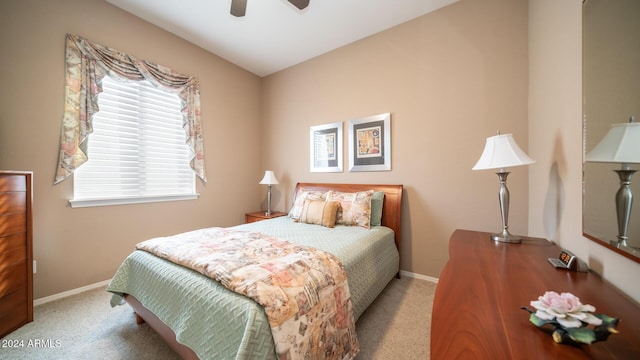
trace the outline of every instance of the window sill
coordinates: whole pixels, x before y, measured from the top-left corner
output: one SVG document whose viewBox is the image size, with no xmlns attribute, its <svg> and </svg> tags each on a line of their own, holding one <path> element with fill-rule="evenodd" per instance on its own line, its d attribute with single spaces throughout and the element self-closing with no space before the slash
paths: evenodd
<svg viewBox="0 0 640 360">
<path fill-rule="evenodd" d="M 194 200 L 199 198 L 199 194 L 194 194 L 190 195 L 175 195 L 163 196 L 141 197 L 120 198 L 110 199 L 75 199 L 69 200 L 69 203 L 72 208 L 93 207 L 102 206 L 121 205 L 138 204 L 144 203 L 163 202 L 173 201 Z"/>
</svg>

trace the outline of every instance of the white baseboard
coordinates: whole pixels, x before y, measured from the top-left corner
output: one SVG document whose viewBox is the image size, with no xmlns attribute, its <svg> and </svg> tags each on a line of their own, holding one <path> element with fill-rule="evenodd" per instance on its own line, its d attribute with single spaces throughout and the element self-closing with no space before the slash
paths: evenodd
<svg viewBox="0 0 640 360">
<path fill-rule="evenodd" d="M 439 279 L 437 278 L 415 273 L 402 270 L 400 270 L 400 275 L 403 276 L 419 279 L 431 282 L 437 284 Z"/>
<path fill-rule="evenodd" d="M 45 297 L 34 300 L 34 306 L 38 306 L 49 302 L 57 300 L 74 295 L 87 291 L 106 286 L 110 283 L 111 279 L 100 282 L 60 293 Z"/>
</svg>

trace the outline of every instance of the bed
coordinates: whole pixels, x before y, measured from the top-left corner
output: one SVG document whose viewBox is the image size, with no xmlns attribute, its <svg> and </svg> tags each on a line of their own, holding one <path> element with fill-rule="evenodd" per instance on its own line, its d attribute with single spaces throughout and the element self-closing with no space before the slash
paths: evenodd
<svg viewBox="0 0 640 360">
<path fill-rule="evenodd" d="M 276 359 L 272 335 L 264 309 L 252 300 L 229 290 L 209 277 L 141 250 L 136 250 L 125 260 L 116 273 L 107 290 L 113 293 L 112 306 L 117 305 L 121 299 L 125 301 L 135 310 L 137 323 L 146 322 L 166 341 L 177 354 L 186 359 Z M 294 201 L 301 193 L 316 191 L 336 191 L 346 193 L 368 191 L 383 192 L 380 226 L 373 225 L 368 229 L 358 226 L 337 225 L 333 228 L 300 222 L 295 222 L 288 216 L 236 226 L 230 229 L 263 233 L 291 242 L 318 248 L 334 255 L 344 264 L 351 293 L 353 315 L 356 320 L 395 276 L 399 276 L 399 261 L 402 185 L 331 184 L 315 183 L 297 183 L 294 194 Z"/>
</svg>

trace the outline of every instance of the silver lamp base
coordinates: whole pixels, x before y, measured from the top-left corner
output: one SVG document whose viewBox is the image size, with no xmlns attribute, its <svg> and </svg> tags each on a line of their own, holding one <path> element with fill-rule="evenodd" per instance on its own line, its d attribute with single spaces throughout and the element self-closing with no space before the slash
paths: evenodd
<svg viewBox="0 0 640 360">
<path fill-rule="evenodd" d="M 636 171 L 632 169 L 624 168 L 620 170 L 613 170 L 618 174 L 620 182 L 620 187 L 616 194 L 615 200 L 618 225 L 618 229 L 617 242 L 613 245 L 617 247 L 628 247 L 628 230 L 633 201 L 633 194 L 630 186 L 632 177 Z"/>
<path fill-rule="evenodd" d="M 267 207 L 267 211 L 265 212 L 265 216 L 271 216 L 271 184 L 267 184 L 268 192 Z"/>
<path fill-rule="evenodd" d="M 627 242 L 628 238 L 629 237 L 617 235 L 617 240 L 612 240 L 611 239 L 610 244 L 618 248 L 621 248 L 628 247 L 628 243 Z"/>
<path fill-rule="evenodd" d="M 506 228 L 500 233 L 492 234 L 490 238 L 494 241 L 508 243 L 519 243 L 523 242 L 521 237 L 510 234 Z"/>
<path fill-rule="evenodd" d="M 501 233 L 492 234 L 491 239 L 495 241 L 507 243 L 521 243 L 523 238 L 510 234 L 508 231 L 508 225 L 509 203 L 510 196 L 509 191 L 506 185 L 507 178 L 510 173 L 501 169 L 501 171 L 497 173 L 499 180 L 500 185 L 498 197 L 499 197 L 500 210 L 503 228 Z"/>
</svg>

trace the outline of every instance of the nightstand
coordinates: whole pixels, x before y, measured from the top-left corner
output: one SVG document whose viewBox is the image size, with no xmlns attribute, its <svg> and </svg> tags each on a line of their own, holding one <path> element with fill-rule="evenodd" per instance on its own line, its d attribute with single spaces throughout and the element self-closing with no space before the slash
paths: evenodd
<svg viewBox="0 0 640 360">
<path fill-rule="evenodd" d="M 288 215 L 288 213 L 282 212 L 271 212 L 271 214 L 267 216 L 264 211 L 259 211 L 261 212 L 254 212 L 245 214 L 245 223 L 250 223 L 265 220 L 279 217 Z"/>
</svg>

